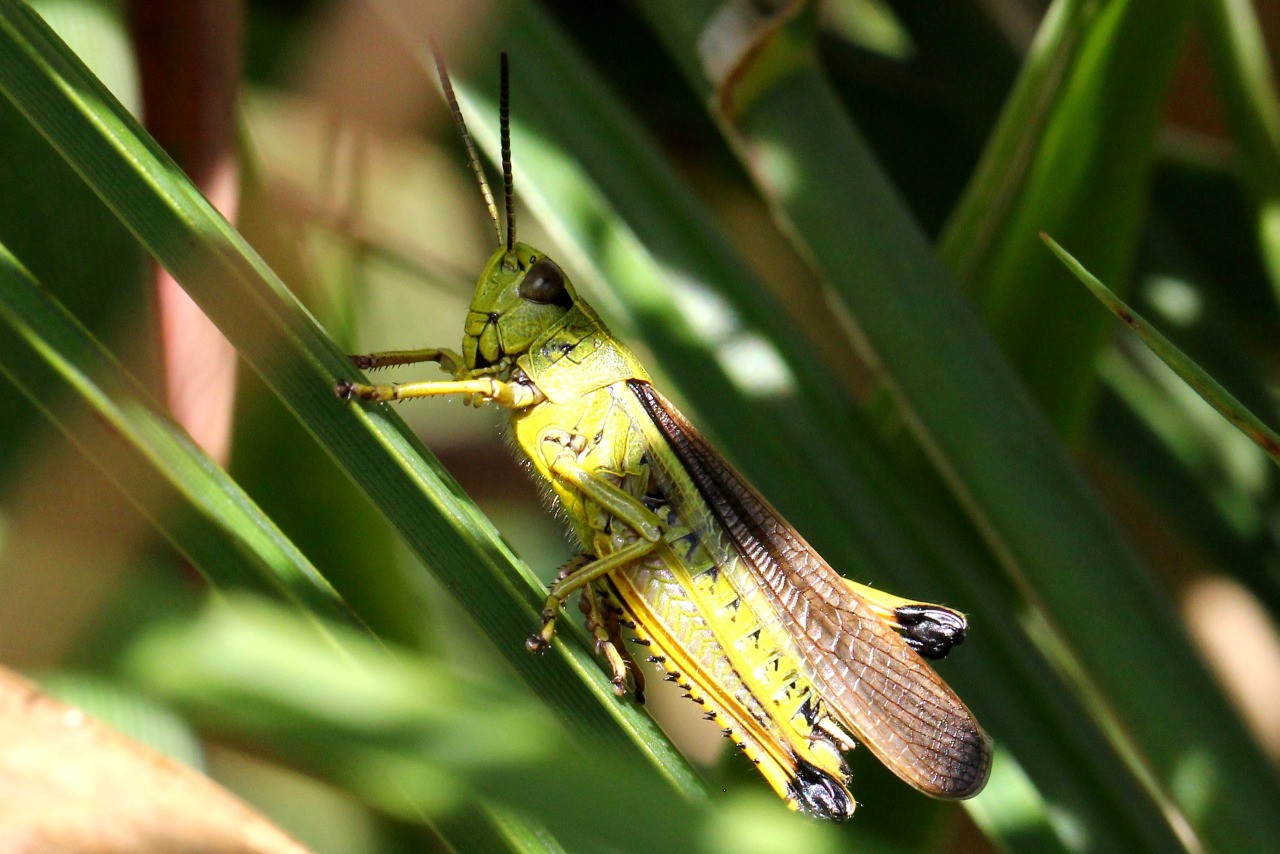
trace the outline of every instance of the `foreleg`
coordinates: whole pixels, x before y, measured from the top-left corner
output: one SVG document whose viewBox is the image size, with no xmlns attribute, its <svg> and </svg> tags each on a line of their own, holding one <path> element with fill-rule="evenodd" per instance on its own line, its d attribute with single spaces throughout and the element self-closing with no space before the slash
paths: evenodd
<svg viewBox="0 0 1280 854">
<path fill-rule="evenodd" d="M 491 378 L 480 378 L 452 381 L 432 381 L 370 385 L 341 380 L 335 385 L 335 392 L 340 399 L 349 400 L 355 398 L 377 402 L 385 402 L 432 396 L 463 395 L 485 401 L 493 402 L 508 409 L 521 409 L 533 406 L 544 401 L 545 397 L 540 390 L 531 384 L 506 382 Z"/>
</svg>

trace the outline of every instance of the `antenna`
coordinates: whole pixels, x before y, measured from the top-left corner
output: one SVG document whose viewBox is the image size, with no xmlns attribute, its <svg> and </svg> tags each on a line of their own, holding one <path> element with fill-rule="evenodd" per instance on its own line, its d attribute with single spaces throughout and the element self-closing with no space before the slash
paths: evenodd
<svg viewBox="0 0 1280 854">
<path fill-rule="evenodd" d="M 440 51 L 435 41 L 431 39 L 430 48 L 445 97 L 465 146 L 469 163 L 478 183 L 495 229 L 498 245 L 503 245 L 504 238 L 494 197 L 487 180 L 477 150 L 468 130 Z M 513 244 L 512 229 L 510 223 L 510 211 L 512 203 L 512 192 L 510 188 L 509 165 L 505 177 L 507 185 L 508 235 L 506 242 L 509 250 Z M 505 54 L 503 64 L 503 101 L 505 114 L 506 89 Z"/>
<path fill-rule="evenodd" d="M 502 51 L 500 61 L 500 121 L 501 155 L 505 197 L 506 233 L 505 245 L 508 253 L 514 251 L 516 234 L 510 134 L 509 67 L 507 53 Z"/>
</svg>

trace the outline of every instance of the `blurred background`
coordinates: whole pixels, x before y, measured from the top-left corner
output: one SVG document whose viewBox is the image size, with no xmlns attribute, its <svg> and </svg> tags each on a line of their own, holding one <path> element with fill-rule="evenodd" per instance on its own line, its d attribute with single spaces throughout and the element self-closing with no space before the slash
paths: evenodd
<svg viewBox="0 0 1280 854">
<path fill-rule="evenodd" d="M 988 791 L 964 805 L 933 803 L 894 779 L 860 749 L 851 758 L 859 815 L 839 828 L 790 815 L 713 725 L 651 672 L 649 711 L 679 750 L 673 754 L 628 701 L 604 696 L 595 672 L 537 691 L 486 613 L 457 601 L 471 565 L 426 555 L 385 521 L 399 494 L 366 495 L 334 461 L 345 456 L 313 422 L 345 414 L 282 403 L 271 379 L 296 377 L 289 353 L 244 362 L 152 263 L 123 202 L 85 185 L 94 168 L 60 154 L 10 89 L 0 107 L 0 241 L 172 414 L 342 598 L 356 619 L 340 621 L 203 565 L 183 538 L 201 526 L 199 506 L 169 499 L 159 471 L 103 465 L 130 436 L 87 428 L 99 417 L 80 393 L 0 384 L 0 663 L 130 735 L 208 774 L 313 851 L 652 850 L 672 844 L 714 851 L 1239 849 L 1280 843 L 1273 796 L 1280 793 L 1280 580 L 1275 465 L 1107 316 L 1035 238 L 1046 230 L 1266 421 L 1276 423 L 1280 279 L 1280 118 L 1267 54 L 1280 38 L 1277 6 L 1224 1 L 840 0 L 809 4 L 212 0 L 192 3 L 33 0 L 31 6 L 151 132 L 345 352 L 459 344 L 462 317 L 494 235 L 424 52 L 430 33 L 457 76 L 473 135 L 492 152 L 498 51 L 510 50 L 520 239 L 550 250 L 656 378 L 845 575 L 969 612 L 973 639 L 939 667 L 997 740 L 997 767 Z M 574 551 L 504 443 L 501 413 L 433 400 L 394 408 L 544 583 Z M 559 713 L 581 679 L 597 686 L 599 725 L 643 748 L 617 761 Z M 872 288 L 907 296 L 894 277 L 934 289 L 895 315 L 879 311 Z M 968 400 L 982 417 L 951 423 L 943 406 L 974 389 L 967 370 L 990 382 Z M 976 449 L 1010 435 L 1003 480 Z M 869 178 L 811 175 L 820 154 Z M 884 258 L 839 264 L 838 247 L 867 245 Z M 435 378 L 429 367 L 384 376 Z M 28 365 L 0 359 L 12 380 Z M 562 644 L 586 646 L 566 625 Z"/>
</svg>

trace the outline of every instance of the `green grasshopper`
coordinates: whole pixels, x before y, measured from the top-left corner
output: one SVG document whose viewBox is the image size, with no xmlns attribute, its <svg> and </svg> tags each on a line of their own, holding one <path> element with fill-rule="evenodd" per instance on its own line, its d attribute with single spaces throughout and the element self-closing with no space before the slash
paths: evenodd
<svg viewBox="0 0 1280 854">
<path fill-rule="evenodd" d="M 448 394 L 508 409 L 516 444 L 563 509 L 584 552 L 564 568 L 548 592 L 540 629 L 526 644 L 534 653 L 548 648 L 561 607 L 573 593 L 581 594 L 581 606 L 620 697 L 632 687 L 642 703 L 644 684 L 621 634 L 623 626 L 741 748 L 789 805 L 817 817 L 844 821 L 856 808 L 843 755 L 861 741 L 900 778 L 930 796 L 956 799 L 972 797 L 984 787 L 991 767 L 991 742 L 963 703 L 923 659 L 942 657 L 966 635 L 964 615 L 941 606 L 911 601 L 848 581 L 835 572 L 652 385 L 644 368 L 577 293 L 562 269 L 547 254 L 515 240 L 510 154 L 507 59 L 502 55 L 501 131 L 507 226 L 504 236 L 492 196 L 443 64 L 436 58 L 440 79 L 494 223 L 499 244 L 479 278 L 465 325 L 461 354 L 445 349 L 391 351 L 351 357 L 360 369 L 436 361 L 454 380 L 381 385 L 337 382 L 338 397 L 382 402 Z"/>
</svg>

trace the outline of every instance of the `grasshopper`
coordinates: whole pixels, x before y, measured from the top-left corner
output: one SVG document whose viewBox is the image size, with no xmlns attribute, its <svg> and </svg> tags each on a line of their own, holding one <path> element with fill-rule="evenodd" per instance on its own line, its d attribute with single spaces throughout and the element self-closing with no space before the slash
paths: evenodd
<svg viewBox="0 0 1280 854">
<path fill-rule="evenodd" d="M 379 402 L 458 394 L 469 402 L 494 404 L 509 410 L 515 443 L 562 507 L 584 552 L 564 567 L 548 592 L 539 630 L 526 643 L 533 653 L 547 649 L 562 605 L 576 592 L 598 650 L 609 664 L 614 692 L 643 700 L 643 680 L 621 635 L 624 626 L 743 751 L 790 806 L 817 817 L 844 821 L 855 811 L 843 754 L 860 741 L 904 781 L 932 797 L 971 798 L 984 787 L 991 767 L 991 743 L 968 709 L 923 659 L 942 657 L 967 634 L 964 615 L 941 606 L 907 600 L 846 580 L 829 565 L 656 389 L 634 355 L 612 335 L 557 263 L 540 250 L 516 241 L 511 172 L 507 58 L 502 56 L 501 136 L 506 208 L 506 234 L 442 61 L 435 59 L 441 82 L 489 209 L 499 243 L 480 276 L 466 320 L 461 354 L 445 349 L 390 351 L 350 357 L 360 369 L 435 361 L 453 380 L 370 385 L 341 380 L 335 387 L 339 398 Z"/>
</svg>

